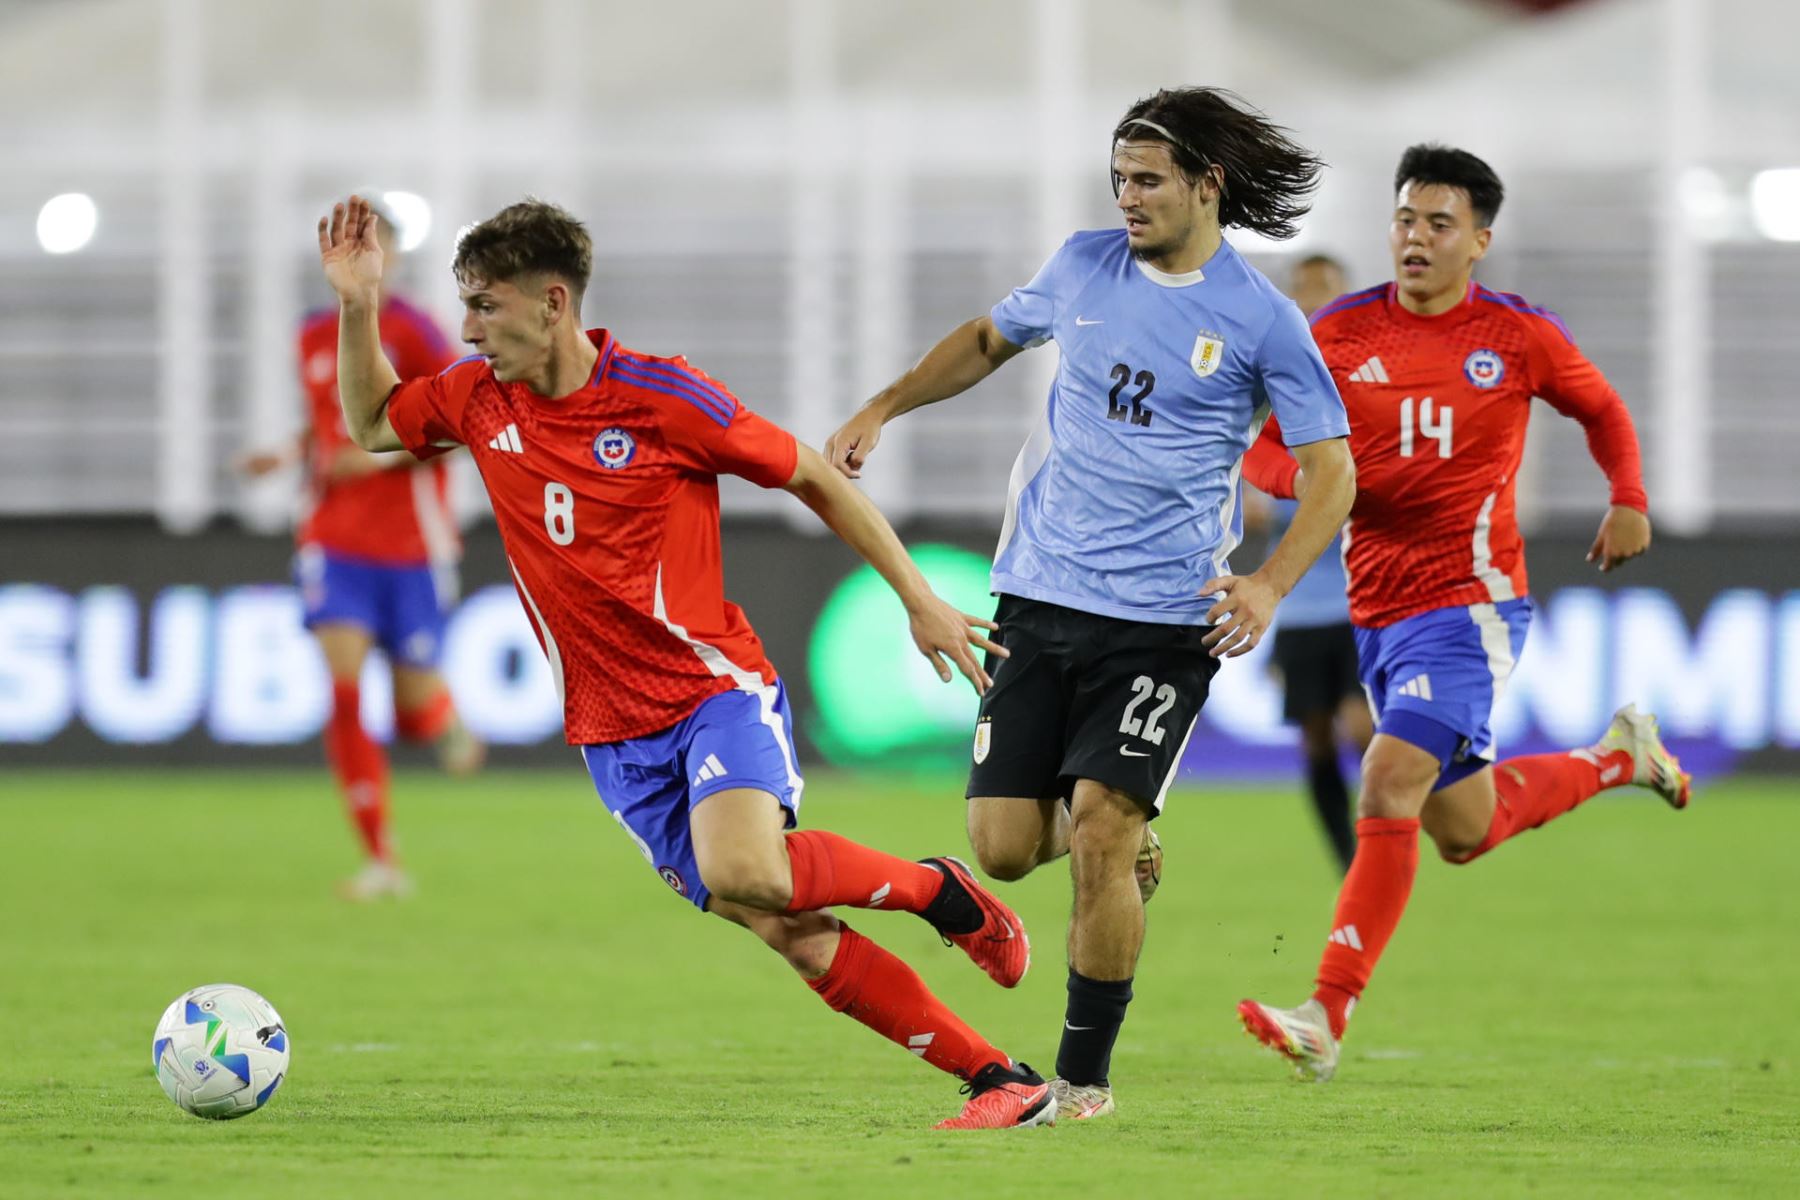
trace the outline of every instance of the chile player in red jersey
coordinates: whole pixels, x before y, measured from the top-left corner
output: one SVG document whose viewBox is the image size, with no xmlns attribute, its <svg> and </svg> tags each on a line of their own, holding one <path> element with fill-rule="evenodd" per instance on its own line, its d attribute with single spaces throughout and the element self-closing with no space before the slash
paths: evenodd
<svg viewBox="0 0 1800 1200">
<path fill-rule="evenodd" d="M 248 455 L 241 468 L 253 477 L 279 469 L 297 452 L 307 464 L 309 507 L 297 533 L 296 573 L 305 609 L 305 622 L 324 654 L 333 684 L 332 707 L 324 733 L 327 757 L 366 855 L 365 866 L 340 888 L 345 897 L 361 900 L 408 894 L 412 885 L 395 861 L 388 828 L 388 757 L 362 725 L 360 682 L 367 655 L 379 644 L 392 666 L 396 735 L 407 740 L 433 743 L 444 768 L 459 775 L 479 768 L 486 750 L 460 720 L 438 667 L 447 609 L 455 600 L 460 541 L 448 504 L 445 464 L 421 464 L 408 455 L 374 455 L 356 446 L 345 430 L 337 390 L 338 315 L 333 311 L 309 315 L 297 340 L 300 377 L 307 401 L 309 426 L 289 451 Z M 447 341 L 428 314 L 384 288 L 380 298 L 379 332 L 398 372 L 405 378 L 435 374 L 453 358 Z M 387 223 L 380 235 L 385 253 L 395 252 Z"/>
<path fill-rule="evenodd" d="M 402 383 L 382 350 L 377 317 L 383 258 L 369 204 L 354 197 L 318 224 L 322 266 L 340 301 L 339 385 L 347 428 L 365 450 L 405 450 L 422 459 L 467 444 L 486 483 L 520 599 L 538 635 L 564 703 L 566 739 L 580 748 L 601 799 L 667 885 L 694 905 L 750 929 L 791 964 L 826 1003 L 967 1082 L 970 1100 L 943 1128 L 998 1128 L 1052 1123 L 1057 1105 L 1044 1079 L 995 1048 L 939 1001 L 907 965 L 830 914 L 833 906 L 894 909 L 920 915 L 1003 986 L 1016 986 L 1029 964 L 1029 944 L 1019 919 L 953 858 L 904 861 L 819 830 L 794 832 L 802 791 L 785 691 L 742 611 L 723 598 L 717 477 L 729 473 L 794 494 L 883 575 L 905 602 L 916 644 L 948 682 L 950 658 L 980 690 L 990 683 L 970 645 L 1004 655 L 980 630 L 993 624 L 958 613 L 933 593 L 879 511 L 813 451 L 743 406 L 725 387 L 685 362 L 627 350 L 605 329 L 582 331 L 579 307 L 592 267 L 587 231 L 563 210 L 534 200 L 513 205 L 463 235 L 453 266 L 466 311 L 462 337 L 478 351 L 436 376 Z"/>
<path fill-rule="evenodd" d="M 1397 203 L 1389 235 L 1396 281 L 1342 297 L 1314 316 L 1313 332 L 1349 411 L 1359 488 L 1345 536 L 1351 610 L 1363 678 L 1379 727 L 1364 760 L 1355 856 L 1342 888 L 1312 999 L 1292 1010 L 1244 1000 L 1239 1015 L 1253 1035 L 1294 1062 L 1302 1078 L 1328 1080 L 1335 1071 L 1345 1024 L 1404 910 L 1416 871 L 1421 828 L 1448 862 L 1467 864 L 1510 837 L 1544 824 L 1606 788 L 1634 784 L 1652 789 L 1678 810 L 1688 803 L 1689 781 L 1661 743 L 1654 718 L 1626 705 L 1597 744 L 1574 751 L 1496 761 L 1490 722 L 1495 702 L 1521 651 L 1532 610 L 1515 510 L 1515 486 L 1533 396 L 1583 424 L 1591 453 L 1611 483 L 1611 504 L 1587 557 L 1605 571 L 1645 552 L 1651 540 L 1637 441 L 1627 408 L 1553 313 L 1472 282 L 1472 270 L 1487 250 L 1503 186 L 1486 163 L 1462 150 L 1424 144 L 1407 150 L 1395 175 Z M 1246 478 L 1273 494 L 1293 494 L 1297 468 L 1266 436 L 1246 460 Z"/>
</svg>

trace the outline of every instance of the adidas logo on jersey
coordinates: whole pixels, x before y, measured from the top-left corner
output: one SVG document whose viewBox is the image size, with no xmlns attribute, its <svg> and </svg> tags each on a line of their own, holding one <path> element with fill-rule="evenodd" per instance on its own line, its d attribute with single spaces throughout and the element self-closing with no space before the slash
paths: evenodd
<svg viewBox="0 0 1800 1200">
<path fill-rule="evenodd" d="M 1370 383 L 1386 383 L 1390 381 L 1381 360 L 1377 357 L 1372 357 L 1349 376 L 1349 380 L 1353 382 Z"/>
<path fill-rule="evenodd" d="M 1360 952 L 1364 949 L 1355 924 L 1350 924 L 1333 931 L 1328 940 L 1332 943 L 1343 945 Z"/>
<path fill-rule="evenodd" d="M 509 424 L 503 431 L 488 443 L 488 448 L 505 452 L 522 453 L 523 448 L 516 424 Z"/>
<path fill-rule="evenodd" d="M 1401 685 L 1397 690 L 1397 694 L 1419 698 L 1429 701 L 1433 699 L 1431 686 L 1428 674 L 1421 674 Z"/>
<path fill-rule="evenodd" d="M 694 778 L 693 782 L 697 785 L 719 778 L 725 777 L 727 770 L 714 754 L 708 754 L 703 762 L 701 769 Z"/>
</svg>

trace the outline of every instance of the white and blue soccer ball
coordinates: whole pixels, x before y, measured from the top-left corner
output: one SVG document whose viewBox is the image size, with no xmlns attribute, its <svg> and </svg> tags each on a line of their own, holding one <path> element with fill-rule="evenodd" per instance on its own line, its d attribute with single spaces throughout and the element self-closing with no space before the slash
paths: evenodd
<svg viewBox="0 0 1800 1200">
<path fill-rule="evenodd" d="M 258 993 L 233 984 L 210 984 L 190 990 L 170 1003 L 158 1024 L 153 1038 L 153 1062 L 157 1078 L 166 1094 L 184 1111 L 204 1119 L 231 1119 L 257 1111 L 273 1096 L 288 1072 L 291 1051 L 285 1025 L 274 1007 Z"/>
</svg>

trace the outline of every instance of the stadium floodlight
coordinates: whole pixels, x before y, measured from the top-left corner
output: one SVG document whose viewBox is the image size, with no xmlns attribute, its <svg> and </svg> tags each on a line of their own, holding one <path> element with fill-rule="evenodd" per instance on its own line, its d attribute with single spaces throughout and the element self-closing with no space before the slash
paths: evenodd
<svg viewBox="0 0 1800 1200">
<path fill-rule="evenodd" d="M 381 195 L 382 204 L 392 215 L 397 228 L 398 248 L 404 252 L 413 251 L 424 243 L 430 232 L 432 217 L 430 205 L 423 197 L 413 192 L 398 190 L 385 190 Z"/>
<path fill-rule="evenodd" d="M 1800 168 L 1779 168 L 1760 171 L 1752 180 L 1750 191 L 1751 215 L 1757 231 L 1769 240 L 1789 242 L 1800 241 Z"/>
<path fill-rule="evenodd" d="M 97 229 L 98 211 L 93 199 L 85 193 L 71 192 L 54 196 L 44 203 L 37 216 L 36 233 L 40 246 L 47 254 L 60 255 L 79 251 L 91 241 Z"/>
</svg>

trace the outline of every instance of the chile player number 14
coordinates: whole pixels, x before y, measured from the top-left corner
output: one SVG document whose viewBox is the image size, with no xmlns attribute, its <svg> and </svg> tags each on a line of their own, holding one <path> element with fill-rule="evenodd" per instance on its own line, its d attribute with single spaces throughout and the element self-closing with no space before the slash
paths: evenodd
<svg viewBox="0 0 1800 1200">
<path fill-rule="evenodd" d="M 1452 432 L 1453 410 L 1446 406 L 1434 408 L 1434 400 L 1428 396 L 1416 402 L 1416 433 L 1426 439 L 1435 439 L 1438 444 L 1438 457 L 1448 459 L 1452 453 Z M 1415 452 L 1415 400 L 1408 396 L 1400 404 L 1400 456 L 1411 457 Z"/>
</svg>

